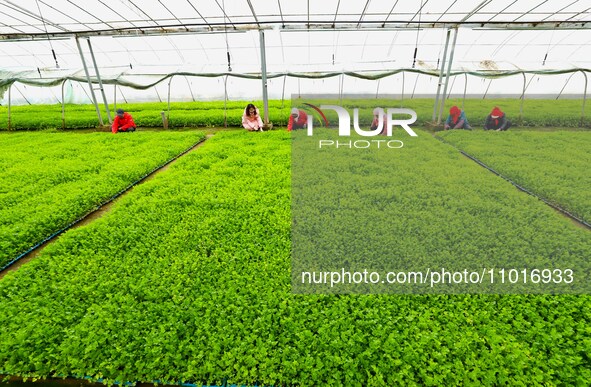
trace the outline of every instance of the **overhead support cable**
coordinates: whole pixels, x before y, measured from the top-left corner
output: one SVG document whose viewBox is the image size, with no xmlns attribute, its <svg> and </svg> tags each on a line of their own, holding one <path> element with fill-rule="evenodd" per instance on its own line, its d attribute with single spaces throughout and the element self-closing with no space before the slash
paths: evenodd
<svg viewBox="0 0 591 387">
<path fill-rule="evenodd" d="M 334 15 L 334 20 L 333 18 L 332 28 L 335 28 L 336 24 L 336 21 L 340 5 L 341 0 L 338 0 L 337 6 Z"/>
<path fill-rule="evenodd" d="M 393 5 L 390 11 L 384 20 L 381 26 L 383 28 L 384 28 L 390 16 L 393 12 L 394 8 L 395 8 L 399 1 L 400 0 L 396 0 L 396 1 Z"/>
<path fill-rule="evenodd" d="M 131 4 L 138 10 L 143 14 L 153 23 L 155 28 L 159 28 L 161 31 L 165 31 L 165 30 L 164 26 L 163 26 L 158 23 L 149 15 L 141 8 L 135 4 L 132 0 L 128 0 L 129 3 Z"/>
<path fill-rule="evenodd" d="M 501 14 L 502 14 L 509 8 L 517 2 L 519 0 L 515 0 L 509 4 L 503 8 L 503 9 L 499 11 L 493 16 L 488 20 L 489 22 L 493 20 L 495 18 Z"/>
<path fill-rule="evenodd" d="M 569 22 L 570 20 L 575 18 L 582 14 L 587 13 L 590 11 L 591 11 L 591 7 L 586 9 L 585 10 L 578 13 L 565 20 L 565 22 Z"/>
<path fill-rule="evenodd" d="M 282 27 L 285 28 L 285 22 L 282 11 L 281 4 L 280 0 L 277 0 L 278 5 L 279 9 L 280 18 L 282 23 Z M 340 3 L 340 0 L 339 1 Z"/>
<path fill-rule="evenodd" d="M 210 24 L 208 22 L 199 11 L 193 4 L 190 0 L 186 0 L 187 2 L 199 16 L 205 23 L 207 26 L 211 28 Z"/>
<path fill-rule="evenodd" d="M 232 26 L 235 30 L 236 28 L 236 27 L 234 23 L 232 21 L 227 14 L 225 9 L 224 0 L 222 0 L 222 4 L 221 6 L 218 0 L 214 0 L 220 9 L 222 10 L 224 18 L 224 25 L 227 25 L 226 18 L 231 25 L 232 23 Z"/>
<path fill-rule="evenodd" d="M 65 32 L 69 32 L 69 30 L 63 27 L 58 24 L 51 21 L 45 19 L 33 12 L 17 4 L 16 4 L 9 0 L 4 0 L 4 6 L 12 10 L 23 14 L 34 19 L 41 21 L 44 25 L 48 24 L 57 29 Z M 11 19 L 15 19 L 19 21 L 24 24 L 30 24 L 18 19 L 13 17 L 9 15 L 5 14 L 7 16 Z M 30 25 L 39 30 L 43 31 L 43 29 Z M 45 27 L 45 33 L 47 30 Z"/>
<path fill-rule="evenodd" d="M 98 0 L 100 4 L 101 4 L 112 12 L 118 17 L 120 17 L 125 21 L 134 27 L 138 28 L 137 27 L 132 21 L 124 17 L 120 14 L 120 12 L 115 11 L 112 7 L 107 4 L 102 0 Z"/>
<path fill-rule="evenodd" d="M 158 0 L 158 1 L 165 10 L 169 13 L 170 13 L 173 18 L 176 19 L 180 26 L 184 24 L 176 15 L 176 14 L 171 11 L 162 1 L 163 0 Z M 187 31 L 189 31 L 187 27 L 185 27 Z"/>
<path fill-rule="evenodd" d="M 227 60 L 228 72 L 232 72 L 231 63 L 231 59 L 229 50 L 229 46 L 227 29 L 227 25 L 225 21 L 227 17 L 225 10 L 225 5 L 224 0 L 222 0 L 222 4 L 221 8 L 224 16 L 224 30 L 225 40 L 227 55 Z M 219 3 L 215 0 L 218 5 L 219 7 Z"/>
<path fill-rule="evenodd" d="M 418 14 L 418 21 L 416 34 L 415 47 L 413 57 L 412 68 L 415 68 L 418 49 L 418 45 L 420 29 L 421 15 L 421 13 L 423 6 L 429 1 L 427 0 L 423 4 L 423 0 L 421 0 L 420 7 L 416 14 L 411 18 L 409 22 L 413 20 L 416 15 Z"/>
<path fill-rule="evenodd" d="M 361 14 L 359 20 L 358 25 L 357 23 L 357 28 L 359 28 L 367 10 L 369 4 L 371 0 L 367 0 L 367 1 Z"/>
<path fill-rule="evenodd" d="M 544 1 L 538 4 L 537 5 L 526 12 L 523 13 L 515 19 L 512 21 L 515 22 L 520 19 L 526 15 L 530 13 L 534 10 L 538 8 L 544 4 L 548 2 L 548 0 L 544 0 Z"/>
<path fill-rule="evenodd" d="M 579 2 L 581 0 L 574 0 L 574 1 L 566 6 L 555 12 L 551 14 L 545 18 L 540 21 L 544 21 L 550 18 L 551 17 L 561 13 L 564 10 Z"/>
<path fill-rule="evenodd" d="M 442 12 L 436 21 L 437 22 L 439 22 L 443 16 L 447 14 L 450 9 L 455 5 L 458 0 L 454 0 L 444 12 Z"/>
<path fill-rule="evenodd" d="M 307 0 L 307 27 L 309 30 L 310 26 L 310 0 Z"/>
<path fill-rule="evenodd" d="M 47 35 L 47 40 L 49 43 L 53 57 L 55 61 L 56 68 L 60 69 L 59 68 L 59 65 L 57 57 L 50 38 L 47 31 L 47 27 L 44 20 L 39 4 L 39 0 L 36 0 L 37 7 L 39 12 L 39 15 L 43 24 L 43 26 Z"/>
<path fill-rule="evenodd" d="M 548 45 L 544 58 L 542 62 L 542 66 L 544 66 L 546 62 L 550 49 L 551 44 L 554 36 L 554 31 L 553 29 L 551 36 L 549 40 Z"/>
<path fill-rule="evenodd" d="M 39 0 L 43 5 L 49 8 L 75 22 L 87 28 L 88 29 L 92 29 L 90 26 L 70 16 L 70 15 L 51 5 L 42 0 Z M 108 25 L 111 29 L 113 27 L 111 26 L 106 23 L 104 24 Z"/>
<path fill-rule="evenodd" d="M 260 27 L 260 22 L 259 24 L 258 18 L 255 11 L 253 6 L 251 0 L 247 0 L 247 2 L 251 11 L 252 14 L 258 27 Z"/>
</svg>

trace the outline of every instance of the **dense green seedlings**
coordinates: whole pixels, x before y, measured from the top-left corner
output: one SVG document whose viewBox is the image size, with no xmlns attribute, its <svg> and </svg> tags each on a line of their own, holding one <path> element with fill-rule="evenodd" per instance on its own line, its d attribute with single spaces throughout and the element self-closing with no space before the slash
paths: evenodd
<svg viewBox="0 0 591 387">
<path fill-rule="evenodd" d="M 65 133 L 4 133 L 0 134 L 0 229 L 0 268 L 35 244 L 64 227 L 137 180 L 150 171 L 181 152 L 204 137 L 204 133 L 131 133 L 127 134 L 95 133 L 87 134 Z"/>
</svg>

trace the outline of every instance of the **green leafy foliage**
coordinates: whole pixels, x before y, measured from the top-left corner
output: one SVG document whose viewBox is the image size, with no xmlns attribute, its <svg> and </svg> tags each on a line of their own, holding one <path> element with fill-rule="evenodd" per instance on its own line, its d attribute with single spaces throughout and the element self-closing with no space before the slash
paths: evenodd
<svg viewBox="0 0 591 387">
<path fill-rule="evenodd" d="M 65 105 L 65 122 L 62 122 L 62 108 L 60 104 L 54 105 L 40 105 L 14 106 L 11 110 L 11 130 L 66 129 L 95 128 L 99 125 L 94 105 Z M 169 127 L 221 127 L 226 122 L 228 126 L 241 127 L 241 120 L 244 109 L 250 101 L 229 101 L 224 105 L 224 101 L 214 101 L 210 102 L 171 102 L 169 117 Z M 168 103 L 135 103 L 131 104 L 118 105 L 117 108 L 122 108 L 130 113 L 139 127 L 163 127 L 161 112 L 168 114 Z M 290 106 L 289 101 L 269 101 L 269 113 L 276 125 L 287 125 Z M 0 105 L 0 130 L 7 130 L 7 107 Z M 262 114 L 262 101 L 253 101 L 260 109 Z M 103 118 L 106 122 L 106 112 L 103 106 L 102 111 Z M 111 115 L 115 109 L 113 105 L 110 105 Z"/>
<path fill-rule="evenodd" d="M 0 367 L 6 374 L 23 376 L 84 375 L 111 380 L 220 383 L 315 386 L 320 385 L 585 385 L 591 378 L 588 355 L 591 351 L 591 305 L 589 296 L 456 296 L 296 295 L 290 292 L 290 137 L 284 132 L 250 133 L 238 132 L 217 134 L 203 146 L 121 200 L 108 215 L 87 226 L 66 233 L 41 256 L 0 281 Z M 450 176 L 478 173 L 480 183 L 500 185 L 498 199 L 508 205 L 528 202 L 507 194 L 506 182 L 482 172 L 434 139 L 424 136 L 425 151 L 411 157 L 424 160 L 425 167 L 443 161 Z M 557 216 L 541 213 L 549 229 L 565 228 L 558 241 L 534 247 L 544 235 L 532 229 L 533 250 L 546 255 L 545 247 L 574 244 L 576 249 L 585 248 L 578 239 L 589 237 Z M 442 242 L 441 230 L 427 230 L 429 223 L 417 222 L 430 237 L 417 244 Z M 448 245 L 459 241 L 466 230 L 450 227 Z M 487 248 L 485 239 L 468 241 L 476 251 Z M 513 219 L 522 223 L 527 214 L 515 206 Z M 452 183 L 437 188 L 442 196 L 449 197 Z M 474 216 L 477 227 L 488 220 Z M 427 184 L 429 180 L 413 180 L 412 185 Z M 470 179 L 467 191 L 477 191 Z M 483 188 L 480 195 L 494 196 Z M 404 200 L 427 200 L 421 196 Z M 456 208 L 453 200 L 446 205 Z"/>
<path fill-rule="evenodd" d="M 481 127 L 486 117 L 494 106 L 499 106 L 515 124 L 525 127 L 580 127 L 582 100 L 524 100 L 523 116 L 520 120 L 521 101 L 513 99 L 496 99 L 492 100 L 466 99 L 463 105 L 461 99 L 447 99 L 445 105 L 443 118 L 447 118 L 447 113 L 452 105 L 464 106 L 469 122 L 476 127 Z M 65 123 L 62 123 L 61 105 L 46 105 L 12 106 L 11 130 L 64 129 L 95 128 L 98 124 L 94 105 L 65 105 L 66 114 Z M 262 101 L 229 101 L 225 104 L 222 100 L 209 102 L 172 102 L 170 108 L 169 127 L 223 127 L 225 122 L 228 126 L 241 127 L 241 117 L 246 104 L 253 102 L 262 111 Z M 404 107 L 416 110 L 418 117 L 417 123 L 422 124 L 431 121 L 434 101 L 430 99 L 410 99 L 398 100 L 379 98 L 350 103 L 346 100 L 333 100 L 337 104 L 352 108 L 356 107 L 361 109 L 361 124 L 368 125 L 371 120 L 373 108 L 378 107 Z M 161 111 L 168 112 L 168 106 L 166 102 L 140 103 L 121 104 L 117 106 L 131 113 L 137 125 L 141 127 L 162 127 Z M 286 126 L 288 121 L 292 101 L 269 100 L 269 117 L 275 126 Z M 7 130 L 7 106 L 0 106 L 0 130 Z M 336 123 L 336 114 L 326 111 L 331 123 Z M 591 128 L 591 117 L 587 116 L 584 121 L 584 127 Z M 315 115 L 318 125 L 320 117 L 309 108 L 305 109 Z M 299 100 L 294 100 L 295 105 L 299 106 Z M 115 107 L 110 105 L 111 113 Z M 107 116 L 103 108 L 103 117 Z"/>
<path fill-rule="evenodd" d="M 488 132 L 480 131 L 471 133 L 452 131 L 440 135 L 446 140 L 482 161 L 497 171 L 549 201 L 554 203 L 586 221 L 591 223 L 591 176 L 589 170 L 591 163 L 591 132 L 553 132 L 549 133 L 533 132 Z"/>
<path fill-rule="evenodd" d="M 201 133 L 136 133 L 126 134 L 97 133 L 87 134 L 63 133 L 4 133 L 0 135 L 0 229 L 0 267 L 30 247 L 67 225 L 167 160 L 173 157 L 205 136 Z"/>
</svg>

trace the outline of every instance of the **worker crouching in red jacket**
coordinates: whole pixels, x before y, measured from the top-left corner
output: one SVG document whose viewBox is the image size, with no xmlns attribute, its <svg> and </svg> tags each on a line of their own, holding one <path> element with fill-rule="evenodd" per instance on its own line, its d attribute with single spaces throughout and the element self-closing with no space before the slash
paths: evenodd
<svg viewBox="0 0 591 387">
<path fill-rule="evenodd" d="M 300 110 L 296 108 L 292 108 L 290 117 L 288 122 L 288 126 L 287 131 L 291 131 L 294 129 L 301 129 L 306 127 L 307 125 L 307 114 L 302 110 Z"/>
<path fill-rule="evenodd" d="M 136 130 L 136 126 L 131 115 L 122 109 L 117 109 L 117 114 L 114 119 L 112 126 L 112 133 L 123 132 L 133 132 Z"/>
</svg>

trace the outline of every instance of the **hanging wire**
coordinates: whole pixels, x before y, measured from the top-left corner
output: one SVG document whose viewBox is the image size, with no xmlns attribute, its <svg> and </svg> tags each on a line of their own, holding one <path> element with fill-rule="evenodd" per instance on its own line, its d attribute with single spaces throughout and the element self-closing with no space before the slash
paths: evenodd
<svg viewBox="0 0 591 387">
<path fill-rule="evenodd" d="M 47 36 L 47 39 L 49 43 L 54 60 L 55 60 L 56 68 L 60 68 L 57 57 L 50 38 L 48 32 L 47 27 L 40 8 L 38 0 L 36 0 L 36 4 L 42 21 L 45 32 Z"/>
<path fill-rule="evenodd" d="M 421 13 L 423 6 L 423 0 L 421 0 L 420 5 L 420 7 L 418 13 L 418 17 L 417 31 L 415 45 L 412 68 L 415 68 L 416 61 L 418 48 L 419 35 L 420 29 L 421 17 Z"/>
<path fill-rule="evenodd" d="M 441 56 L 441 49 L 443 45 L 445 35 L 446 31 L 445 29 L 442 29 L 442 33 L 439 47 L 439 51 L 437 57 L 438 57 L 437 62 L 436 68 L 440 68 L 439 67 Z"/>
<path fill-rule="evenodd" d="M 547 50 L 544 57 L 542 64 L 542 66 L 544 66 L 546 62 L 550 49 L 550 48 L 553 38 L 555 30 L 552 30 L 552 32 L 548 45 Z"/>
<path fill-rule="evenodd" d="M 224 0 L 222 0 L 222 9 L 224 16 L 224 28 L 225 40 L 227 52 L 228 72 L 232 72 L 231 63 L 231 59 L 229 49 L 228 37 L 227 28 L 227 24 L 226 20 L 227 16 L 225 10 L 225 4 Z"/>
</svg>

